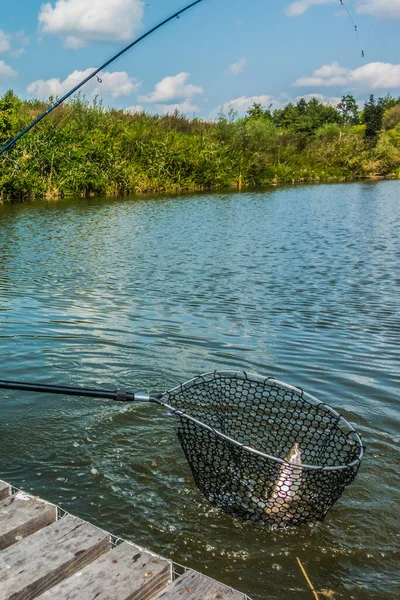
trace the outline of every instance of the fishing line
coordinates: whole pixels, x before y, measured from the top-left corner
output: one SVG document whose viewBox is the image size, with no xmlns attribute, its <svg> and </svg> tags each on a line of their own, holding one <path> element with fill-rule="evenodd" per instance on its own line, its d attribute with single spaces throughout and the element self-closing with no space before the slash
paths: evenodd
<svg viewBox="0 0 400 600">
<path fill-rule="evenodd" d="M 40 115 L 29 125 L 19 133 L 2 148 L 0 150 L 0 156 L 9 149 L 21 138 L 45 117 L 66 100 L 73 94 L 94 77 L 98 78 L 99 84 L 101 80 L 98 76 L 99 73 L 125 53 L 136 45 L 174 19 L 179 17 L 184 13 L 196 5 L 204 1 L 205 0 L 196 0 L 173 14 L 149 30 L 141 36 L 129 44 L 99 67 L 58 100 L 51 106 L 47 108 L 45 112 Z"/>
<path fill-rule="evenodd" d="M 345 0 L 340 0 L 340 4 L 341 4 L 348 14 L 354 26 L 355 31 L 358 37 L 359 42 L 361 50 L 361 57 L 364 58 L 365 56 L 363 45 L 358 27 L 353 16 L 351 12 L 344 1 Z"/>
</svg>

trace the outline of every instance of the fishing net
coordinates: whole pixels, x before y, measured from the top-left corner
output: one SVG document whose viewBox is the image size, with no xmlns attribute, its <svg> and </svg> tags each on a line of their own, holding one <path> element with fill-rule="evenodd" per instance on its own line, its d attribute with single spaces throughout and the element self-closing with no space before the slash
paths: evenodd
<svg viewBox="0 0 400 600">
<path fill-rule="evenodd" d="M 272 379 L 241 373 L 215 372 L 201 376 L 166 393 L 163 398 L 177 417 L 177 433 L 197 485 L 207 499 L 227 513 L 254 522 L 261 522 L 271 528 L 284 528 L 321 520 L 356 476 L 363 453 L 362 441 L 348 422 L 330 407 L 303 391 Z"/>
</svg>

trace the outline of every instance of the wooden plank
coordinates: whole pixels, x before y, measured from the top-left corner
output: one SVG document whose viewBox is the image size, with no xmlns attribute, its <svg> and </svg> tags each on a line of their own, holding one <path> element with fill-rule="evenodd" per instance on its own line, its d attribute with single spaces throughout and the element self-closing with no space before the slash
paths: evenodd
<svg viewBox="0 0 400 600">
<path fill-rule="evenodd" d="M 171 580 L 171 563 L 161 560 L 144 551 L 130 544 L 122 543 L 80 571 L 43 594 L 36 600 L 87 600 L 91 599 L 102 600 L 150 600 L 157 592 L 165 587 Z"/>
<path fill-rule="evenodd" d="M 172 583 L 167 589 L 156 596 L 155 600 L 245 600 L 246 596 L 228 587 L 194 571 L 188 570 L 187 572 Z"/>
<path fill-rule="evenodd" d="M 0 500 L 1 500 L 9 496 L 10 494 L 10 485 L 0 480 Z"/>
<path fill-rule="evenodd" d="M 109 535 L 89 525 L 74 517 L 68 515 L 0 552 L 0 600 L 31 600 L 82 568 L 110 549 L 110 539 Z"/>
<path fill-rule="evenodd" d="M 19 493 L 0 502 L 0 550 L 1 550 L 21 540 L 27 536 L 52 523 L 57 519 L 57 509 L 53 506 L 35 498 Z"/>
<path fill-rule="evenodd" d="M 172 563 L 158 558 L 132 544 L 124 543 L 111 550 L 110 535 L 72 516 L 66 516 L 58 521 L 46 524 L 44 519 L 56 519 L 56 507 L 33 497 L 20 493 L 10 496 L 10 486 L 0 480 L 0 543 L 3 538 L 3 545 L 0 549 L 0 600 L 185 600 L 246 600 L 247 596 L 194 571 L 188 571 L 171 584 Z"/>
</svg>

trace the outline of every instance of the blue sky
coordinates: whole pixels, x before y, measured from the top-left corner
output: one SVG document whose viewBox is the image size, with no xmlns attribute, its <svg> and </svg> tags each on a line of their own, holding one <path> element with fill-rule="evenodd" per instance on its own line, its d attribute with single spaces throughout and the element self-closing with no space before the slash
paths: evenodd
<svg viewBox="0 0 400 600">
<path fill-rule="evenodd" d="M 205 1 L 146 40 L 109 67 L 101 76 L 102 83 L 89 83 L 84 90 L 88 97 L 99 94 L 106 106 L 163 113 L 177 109 L 189 115 L 211 118 L 217 114 L 220 107 L 230 105 L 242 113 L 255 101 L 279 107 L 302 96 L 314 95 L 325 101 L 334 103 L 345 93 L 353 93 L 361 102 L 371 93 L 400 95 L 400 0 L 347 0 L 346 4 L 354 16 L 362 38 L 366 58 L 361 58 L 361 50 L 351 19 L 338 0 L 203 0 Z M 81 0 L 19 0 L 6 3 L 0 18 L 0 94 L 10 87 L 21 97 L 46 99 L 52 94 L 59 97 L 85 75 L 138 35 L 185 4 L 185 0 Z"/>
</svg>

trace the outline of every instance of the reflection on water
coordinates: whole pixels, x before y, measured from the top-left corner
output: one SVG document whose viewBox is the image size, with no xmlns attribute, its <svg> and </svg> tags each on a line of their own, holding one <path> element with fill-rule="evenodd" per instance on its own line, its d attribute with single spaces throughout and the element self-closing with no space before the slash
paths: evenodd
<svg viewBox="0 0 400 600">
<path fill-rule="evenodd" d="M 112 531 L 224 581 L 258 599 L 308 598 L 310 593 L 295 560 L 300 556 L 316 588 L 335 591 L 334 598 L 365 600 L 397 599 L 400 595 L 399 564 L 398 488 L 399 454 L 400 232 L 399 181 L 374 184 L 312 186 L 247 193 L 132 200 L 73 200 L 0 207 L 0 351 L 2 377 L 63 384 L 117 387 L 141 391 L 163 391 L 206 370 L 238 368 L 275 377 L 301 387 L 340 410 L 362 434 L 369 451 L 357 479 L 321 525 L 273 533 L 218 513 L 197 491 L 175 435 L 171 417 L 156 406 L 119 406 L 101 401 L 1 392 L 0 476 Z"/>
</svg>

